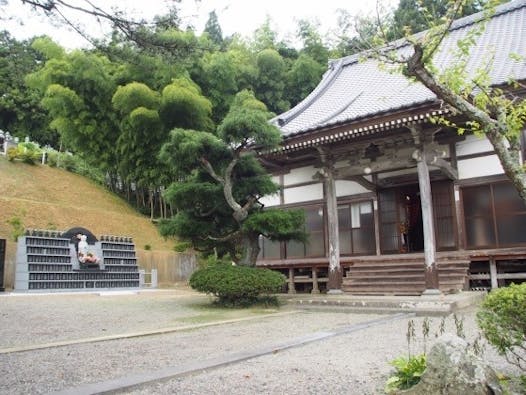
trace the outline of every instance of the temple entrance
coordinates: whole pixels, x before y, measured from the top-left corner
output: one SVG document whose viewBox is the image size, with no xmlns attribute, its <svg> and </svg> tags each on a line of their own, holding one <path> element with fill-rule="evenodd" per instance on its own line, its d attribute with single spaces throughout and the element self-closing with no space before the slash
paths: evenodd
<svg viewBox="0 0 526 395">
<path fill-rule="evenodd" d="M 418 184 L 411 184 L 382 190 L 378 192 L 381 250 L 382 254 L 423 252 L 424 248 L 424 241 L 421 204 Z M 454 223 L 454 215 L 451 182 L 447 181 L 432 182 L 432 193 L 435 234 L 437 250 L 455 249 L 457 245 L 456 240 L 456 231 Z"/>
<path fill-rule="evenodd" d="M 401 213 L 402 226 L 401 233 L 404 249 L 408 252 L 420 252 L 424 250 L 424 242 L 422 216 L 420 195 L 418 186 L 408 186 L 400 189 Z"/>
<path fill-rule="evenodd" d="M 380 228 L 381 249 L 383 253 L 401 253 L 420 252 L 424 250 L 424 241 L 422 223 L 422 215 L 419 190 L 418 185 L 409 185 L 400 187 L 383 190 L 379 194 Z"/>
</svg>

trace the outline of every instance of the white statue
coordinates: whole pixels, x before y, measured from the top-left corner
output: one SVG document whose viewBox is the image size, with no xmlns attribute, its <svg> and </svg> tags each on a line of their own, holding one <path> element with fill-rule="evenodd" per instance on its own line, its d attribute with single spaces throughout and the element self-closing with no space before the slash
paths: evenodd
<svg viewBox="0 0 526 395">
<path fill-rule="evenodd" d="M 78 234 L 77 237 L 79 239 L 78 248 L 78 258 L 79 262 L 84 263 L 99 263 L 100 259 L 91 252 L 88 251 L 88 249 L 87 236 L 82 234 Z"/>
</svg>

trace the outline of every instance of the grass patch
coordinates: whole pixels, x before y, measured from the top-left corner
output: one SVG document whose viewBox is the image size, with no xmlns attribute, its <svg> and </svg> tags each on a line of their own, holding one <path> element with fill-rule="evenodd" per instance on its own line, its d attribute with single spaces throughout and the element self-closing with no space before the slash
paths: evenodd
<svg viewBox="0 0 526 395">
<path fill-rule="evenodd" d="M 90 230 L 96 235 L 108 234 L 132 236 L 136 245 L 140 247 L 148 244 L 158 250 L 172 250 L 174 244 L 161 238 L 156 227 L 150 222 L 149 218 L 138 213 L 124 200 L 92 181 L 79 175 L 71 173 L 61 169 L 38 165 L 30 165 L 19 162 L 10 162 L 4 157 L 0 155 L 0 178 L 2 182 L 2 192 L 0 196 L 0 218 L 9 219 L 17 216 L 19 212 L 24 212 L 23 223 L 26 228 L 48 229 L 50 224 L 58 230 L 66 230 L 75 226 L 82 226 Z M 0 222 L 0 238 L 11 239 L 12 228 L 5 220 Z"/>
</svg>

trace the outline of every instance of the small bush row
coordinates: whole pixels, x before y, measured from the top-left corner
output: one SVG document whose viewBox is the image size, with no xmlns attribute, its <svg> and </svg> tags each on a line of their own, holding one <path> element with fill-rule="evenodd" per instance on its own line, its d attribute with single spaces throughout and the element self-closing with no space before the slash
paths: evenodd
<svg viewBox="0 0 526 395">
<path fill-rule="evenodd" d="M 59 152 L 52 149 L 43 149 L 37 144 L 28 142 L 19 143 L 17 147 L 12 147 L 7 150 L 7 157 L 9 161 L 21 161 L 25 163 L 33 165 L 41 163 L 43 154 L 46 153 L 45 162 L 48 166 L 53 167 L 61 168 L 88 178 L 100 184 L 104 184 L 105 179 L 103 173 L 98 169 L 90 165 L 79 157 L 68 153 Z"/>
</svg>

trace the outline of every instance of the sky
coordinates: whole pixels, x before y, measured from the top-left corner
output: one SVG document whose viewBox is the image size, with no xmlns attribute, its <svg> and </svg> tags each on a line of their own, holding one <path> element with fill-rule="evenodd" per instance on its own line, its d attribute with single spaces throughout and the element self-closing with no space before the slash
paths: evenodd
<svg viewBox="0 0 526 395">
<path fill-rule="evenodd" d="M 317 20 L 320 24 L 320 32 L 324 33 L 335 27 L 337 22 L 337 9 L 345 9 L 353 15 L 374 13 L 376 0 L 327 0 L 321 1 L 291 0 L 184 0 L 180 5 L 183 24 L 193 26 L 196 32 L 201 33 L 211 11 L 216 11 L 224 36 L 238 33 L 249 38 L 255 30 L 264 23 L 267 16 L 271 18 L 273 29 L 278 32 L 281 39 L 291 37 L 296 29 L 296 20 L 303 19 Z M 47 34 L 66 48 L 85 47 L 89 44 L 76 33 L 63 27 L 53 26 L 48 17 L 36 16 L 29 6 L 22 4 L 22 0 L 7 0 L 7 5 L 0 5 L 0 16 L 3 28 L 9 30 L 16 39 L 25 39 L 36 35 Z M 167 9 L 168 0 L 94 0 L 93 2 L 107 10 L 113 7 L 126 10 L 127 13 L 135 17 L 150 19 L 157 14 L 163 14 Z M 81 21 L 86 29 L 91 35 L 100 37 L 107 28 L 100 24 L 93 18 L 83 15 L 74 14 L 73 18 Z M 396 5 L 399 0 L 381 0 L 383 5 Z M 84 0 L 69 0 L 81 4 Z"/>
</svg>

